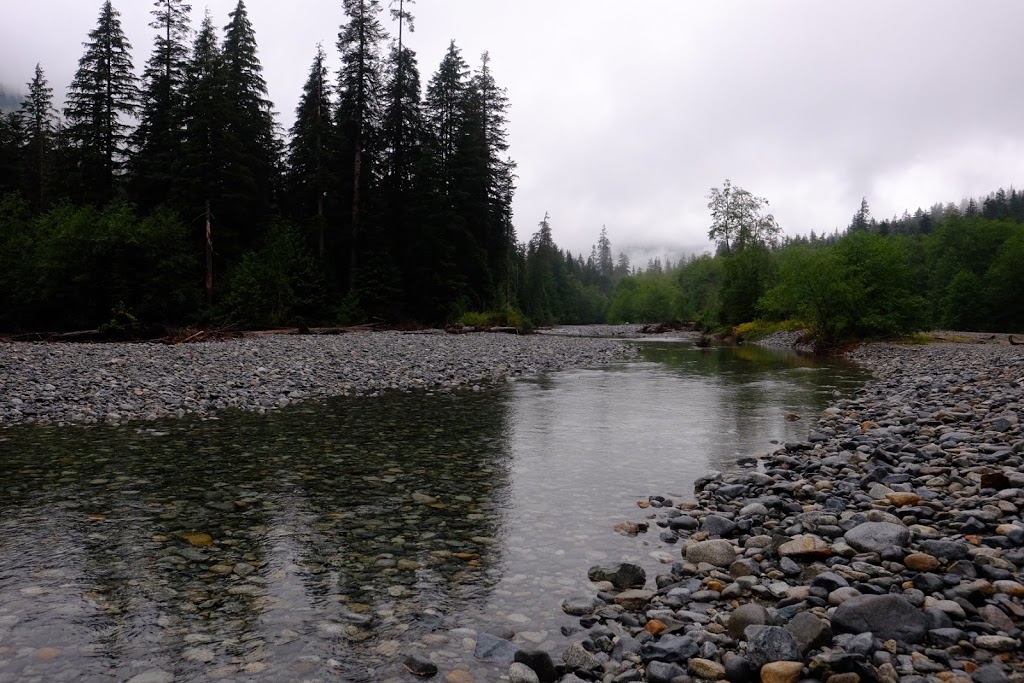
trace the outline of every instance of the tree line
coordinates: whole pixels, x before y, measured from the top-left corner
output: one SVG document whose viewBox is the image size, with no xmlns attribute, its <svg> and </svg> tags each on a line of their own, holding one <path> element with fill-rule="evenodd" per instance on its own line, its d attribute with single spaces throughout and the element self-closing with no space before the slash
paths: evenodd
<svg viewBox="0 0 1024 683">
<path fill-rule="evenodd" d="M 516 242 L 511 210 L 516 165 L 508 156 L 506 91 L 497 84 L 486 52 L 472 70 L 454 41 L 424 88 L 410 38 L 414 28 L 413 0 L 394 0 L 387 11 L 397 32 L 389 36 L 381 0 L 341 0 L 345 15 L 336 44 L 342 67 L 330 74 L 324 47 L 317 45 L 290 131 L 278 131 L 245 1 L 239 0 L 221 31 L 208 12 L 193 32 L 190 5 L 183 0 L 156 0 L 152 14 L 153 46 L 140 78 L 135 75 L 131 46 L 110 0 L 103 2 L 59 115 L 42 66 L 37 67 L 19 109 L 0 118 L 0 260 L 0 325 L 8 330 L 93 326 L 117 311 L 158 323 L 230 321 L 249 326 L 365 319 L 445 321 L 471 310 L 501 310 L 518 307 L 527 250 Z"/>
<path fill-rule="evenodd" d="M 1000 189 L 984 198 L 944 204 L 880 221 L 872 218 L 866 198 L 846 229 L 828 234 L 784 237 L 768 210 L 768 201 L 726 184 L 709 195 L 712 226 L 708 236 L 717 243 L 716 254 L 694 255 L 672 269 L 642 272 L 618 282 L 607 313 L 610 322 L 678 320 L 694 321 L 704 330 L 764 330 L 783 323 L 812 329 L 825 346 L 857 338 L 900 336 L 923 328 L 1003 332 L 1024 332 L 1024 224 L 1024 192 Z"/>
<path fill-rule="evenodd" d="M 0 117 L 0 330 L 46 330 L 146 323 L 255 326 L 358 322 L 375 317 L 388 322 L 534 324 L 687 320 L 711 330 L 754 321 L 807 323 L 829 344 L 857 335 L 891 335 L 929 326 L 1010 331 L 1023 330 L 1024 194 L 1013 189 L 876 221 L 865 198 L 844 231 L 784 237 L 764 199 L 726 181 L 707 196 L 715 254 L 695 255 L 675 265 L 655 259 L 638 269 L 624 252 L 615 256 L 605 228 L 587 256 L 557 247 L 548 215 L 529 239 L 519 242 L 511 219 L 516 165 L 508 155 L 508 96 L 495 80 L 488 53 L 471 69 L 454 40 L 425 85 L 410 40 L 415 24 L 411 0 L 341 0 L 345 16 L 335 46 L 342 66 L 331 74 L 325 47 L 316 45 L 292 126 L 286 133 L 278 129 L 244 0 L 239 1 L 220 30 L 208 12 L 194 31 L 185 0 L 155 0 L 152 14 L 153 46 L 139 78 L 117 11 L 107 0 L 89 37 L 59 114 L 42 66 L 37 66 L 18 109 Z"/>
</svg>

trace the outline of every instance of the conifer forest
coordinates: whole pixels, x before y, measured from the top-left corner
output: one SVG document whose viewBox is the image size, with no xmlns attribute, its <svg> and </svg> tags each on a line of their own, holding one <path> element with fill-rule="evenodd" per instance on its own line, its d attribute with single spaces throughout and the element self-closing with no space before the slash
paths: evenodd
<svg viewBox="0 0 1024 683">
<path fill-rule="evenodd" d="M 61 331 L 103 327 L 345 325 L 374 321 L 397 325 L 485 322 L 522 328 L 560 323 L 690 321 L 710 331 L 757 321 L 799 321 L 833 343 L 855 337 L 896 335 L 930 327 L 1021 332 L 1024 318 L 1024 194 L 1012 188 L 961 201 L 957 199 L 890 219 L 873 218 L 866 198 L 847 225 L 808 235 L 788 235 L 772 216 L 768 201 L 726 181 L 708 178 L 708 234 L 717 250 L 671 262 L 632 263 L 626 250 L 614 250 L 608 229 L 596 227 L 592 252 L 572 254 L 556 244 L 557 216 L 512 216 L 517 171 L 508 140 L 510 101 L 486 54 L 465 56 L 455 40 L 428 77 L 413 48 L 414 0 L 341 0 L 345 16 L 334 45 L 314 45 L 299 102 L 270 102 L 254 27 L 241 0 L 228 17 L 195 16 L 185 0 L 156 0 L 152 12 L 152 43 L 144 64 L 136 65 L 116 7 L 106 0 L 87 39 L 73 79 L 59 98 L 42 65 L 25 76 L 26 94 L 0 117 L 0 332 Z M 276 122 L 275 109 L 294 108 L 294 125 L 283 131 Z M 339 71 L 327 67 L 330 55 L 341 60 Z"/>
</svg>

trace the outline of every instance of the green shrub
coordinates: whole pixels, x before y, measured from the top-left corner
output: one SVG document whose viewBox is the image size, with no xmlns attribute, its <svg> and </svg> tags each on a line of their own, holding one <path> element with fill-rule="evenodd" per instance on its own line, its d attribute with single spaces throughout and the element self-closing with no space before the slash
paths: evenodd
<svg viewBox="0 0 1024 683">
<path fill-rule="evenodd" d="M 229 292 L 222 305 L 224 315 L 232 322 L 249 328 L 284 325 L 295 319 L 320 319 L 323 315 L 326 299 L 325 279 L 319 266 L 297 231 L 290 224 L 281 223 L 272 225 L 260 250 L 246 253 L 241 262 L 230 275 Z"/>
</svg>

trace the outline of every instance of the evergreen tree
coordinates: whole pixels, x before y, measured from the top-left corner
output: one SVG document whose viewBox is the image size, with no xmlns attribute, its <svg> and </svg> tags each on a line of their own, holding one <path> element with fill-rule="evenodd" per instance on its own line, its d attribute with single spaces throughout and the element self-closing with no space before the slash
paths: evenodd
<svg viewBox="0 0 1024 683">
<path fill-rule="evenodd" d="M 385 90 L 386 108 L 382 138 L 383 163 L 381 229 L 387 231 L 389 241 L 393 246 L 392 256 L 394 265 L 401 274 L 406 313 L 432 320 L 443 318 L 445 307 L 438 302 L 449 297 L 444 293 L 447 283 L 442 275 L 452 269 L 451 256 L 444 241 L 440 238 L 430 200 L 434 186 L 430 178 L 426 151 L 428 136 L 420 94 L 421 90 L 420 76 L 415 53 L 410 49 L 395 42 L 389 57 Z M 405 10 L 403 24 L 412 18 Z"/>
<path fill-rule="evenodd" d="M 333 121 L 331 96 L 325 55 L 322 46 L 318 45 L 317 52 L 296 111 L 296 117 L 289 136 L 287 181 L 288 197 L 295 207 L 295 214 L 302 221 L 315 217 L 319 255 L 325 256 L 326 200 L 328 193 L 336 194 L 336 182 L 332 174 L 334 157 L 337 147 L 337 132 Z"/>
<path fill-rule="evenodd" d="M 42 67 L 37 63 L 33 79 L 28 84 L 28 94 L 21 106 L 20 116 L 25 128 L 24 169 L 23 176 L 27 197 L 34 209 L 38 211 L 45 205 L 48 195 L 50 176 L 50 159 L 53 149 L 53 140 L 57 127 L 56 111 L 53 106 L 52 88 L 48 86 Z"/>
<path fill-rule="evenodd" d="M 464 128 L 463 118 L 465 114 L 467 85 L 469 67 L 463 59 L 455 41 L 451 42 L 438 70 L 427 85 L 425 110 L 433 141 L 434 173 L 439 183 L 439 189 L 447 207 L 453 209 L 453 196 L 455 192 L 456 154 L 459 148 L 459 137 Z"/>
<path fill-rule="evenodd" d="M 848 229 L 852 232 L 861 231 L 867 231 L 871 224 L 870 210 L 865 196 L 863 198 L 859 209 L 855 214 Z"/>
<path fill-rule="evenodd" d="M 175 167 L 175 173 L 182 181 L 179 203 L 189 218 L 198 215 L 203 217 L 206 264 L 206 283 L 207 303 L 213 303 L 213 246 L 212 239 L 213 221 L 216 215 L 219 220 L 226 182 L 224 159 L 226 152 L 225 136 L 231 114 L 225 67 L 217 36 L 208 11 L 194 42 L 191 59 L 186 70 L 183 113 L 185 133 L 182 142 L 182 152 Z"/>
<path fill-rule="evenodd" d="M 139 122 L 133 138 L 135 152 L 132 163 L 133 196 L 144 208 L 151 208 L 166 201 L 177 180 L 174 173 L 175 161 L 181 150 L 181 142 L 184 129 L 184 113 L 186 74 L 188 66 L 191 5 L 181 0 L 156 0 L 152 11 L 153 19 L 149 26 L 157 31 L 152 54 L 144 70 Z"/>
<path fill-rule="evenodd" d="M 479 178 L 483 180 L 483 191 L 479 199 L 486 203 L 487 212 L 478 234 L 482 245 L 486 252 L 489 270 L 497 290 L 496 295 L 506 304 L 511 299 L 506 287 L 502 297 L 502 283 L 506 281 L 509 259 L 515 240 L 515 234 L 512 222 L 512 204 L 515 187 L 515 163 L 508 157 L 507 124 L 508 99 L 506 91 L 497 85 L 490 67 L 490 56 L 486 51 L 481 57 L 481 65 L 470 84 L 479 115 L 480 137 L 483 152 Z"/>
<path fill-rule="evenodd" d="M 597 259 L 598 271 L 600 275 L 606 282 L 609 286 L 614 273 L 614 265 L 612 254 L 611 244 L 607 232 L 606 226 L 602 226 L 597 247 Z"/>
<path fill-rule="evenodd" d="M 269 223 L 276 205 L 276 197 L 279 186 L 280 143 L 275 134 L 272 102 L 266 99 L 268 92 L 257 53 L 255 34 L 243 0 L 238 0 L 236 7 L 229 15 L 230 21 L 226 27 L 222 51 L 229 116 L 224 134 L 225 154 L 223 161 L 225 168 L 224 201 L 221 219 L 230 229 L 228 250 L 235 255 L 254 246 L 263 227 Z"/>
<path fill-rule="evenodd" d="M 342 64 L 339 75 L 339 122 L 345 145 L 338 161 L 346 172 L 342 177 L 349 180 L 347 197 L 351 208 L 351 237 L 349 267 L 349 286 L 353 292 L 359 279 L 360 253 L 366 246 L 364 236 L 364 216 L 370 193 L 375 187 L 377 168 L 376 148 L 381 122 L 382 59 L 380 52 L 386 35 L 379 19 L 381 9 L 379 0 L 342 0 L 348 22 L 340 29 L 337 46 L 341 55 Z"/>
<path fill-rule="evenodd" d="M 136 113 L 139 95 L 131 57 L 131 46 L 122 31 L 119 12 L 106 0 L 101 7 L 97 27 L 89 33 L 86 49 L 70 87 L 65 110 L 68 149 L 72 168 L 76 174 L 78 198 L 88 202 L 105 202 L 112 198 L 125 163 L 130 128 L 127 119 Z"/>
</svg>

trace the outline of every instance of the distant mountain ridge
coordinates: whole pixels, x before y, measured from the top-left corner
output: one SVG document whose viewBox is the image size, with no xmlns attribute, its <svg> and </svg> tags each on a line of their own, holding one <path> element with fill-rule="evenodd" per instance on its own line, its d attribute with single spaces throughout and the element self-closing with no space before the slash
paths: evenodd
<svg viewBox="0 0 1024 683">
<path fill-rule="evenodd" d="M 5 112 L 11 112 L 20 108 L 23 97 L 20 93 L 10 91 L 7 86 L 0 84 L 0 111 Z"/>
</svg>

